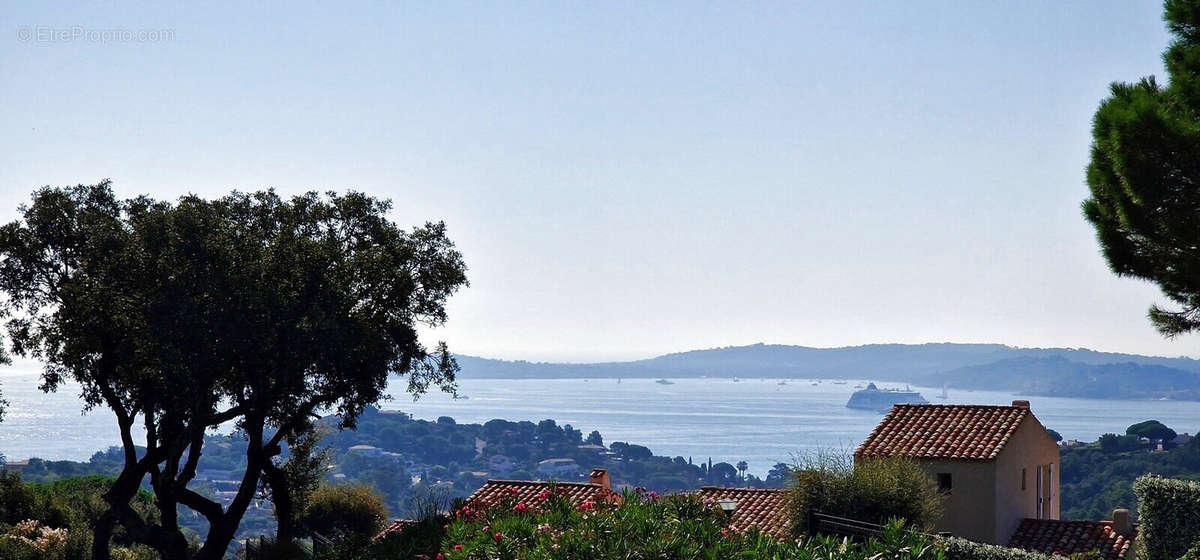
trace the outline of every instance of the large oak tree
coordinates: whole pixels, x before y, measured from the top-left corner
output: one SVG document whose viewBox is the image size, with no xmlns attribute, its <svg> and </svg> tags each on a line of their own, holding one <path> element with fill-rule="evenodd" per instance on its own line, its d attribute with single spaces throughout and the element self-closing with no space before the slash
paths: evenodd
<svg viewBox="0 0 1200 560">
<path fill-rule="evenodd" d="M 1165 19 L 1174 39 L 1164 56 L 1170 82 L 1164 86 L 1151 77 L 1135 83 L 1116 83 L 1111 86 L 1111 96 L 1102 102 L 1094 117 L 1091 161 L 1086 174 L 1092 196 L 1083 203 L 1084 215 L 1094 226 L 1105 257 L 1115 274 L 1153 281 L 1174 304 L 1170 309 L 1154 305 L 1149 311 L 1150 320 L 1163 335 L 1170 337 L 1200 329 L 1200 0 L 1166 0 Z"/>
<path fill-rule="evenodd" d="M 382 399 L 389 373 L 408 377 L 407 391 L 419 394 L 432 385 L 452 391 L 457 367 L 443 342 L 431 350 L 419 342 L 418 327 L 444 324 L 446 299 L 466 283 L 465 265 L 439 222 L 404 231 L 386 218 L 391 204 L 360 194 L 310 193 L 285 200 L 272 192 L 236 193 L 213 201 L 189 195 L 171 203 L 143 197 L 119 201 L 108 184 L 40 189 L 21 210 L 22 218 L 0 228 L 0 290 L 8 296 L 3 308 L 14 353 L 44 360 L 43 388 L 53 390 L 69 379 L 80 383 L 86 407 L 105 406 L 115 412 L 125 455 L 124 468 L 106 498 L 110 506 L 95 526 L 94 558 L 108 558 L 108 541 L 117 523 L 135 540 L 154 546 L 165 558 L 186 558 L 191 554 L 176 517 L 181 505 L 207 518 L 210 528 L 196 558 L 221 558 L 287 440 L 311 429 L 313 415 L 326 410 L 340 415 L 343 427 L 352 427 L 363 408 Z M 202 460 L 205 432 L 232 422 L 248 440 L 245 474 L 232 501 L 224 506 L 188 488 Z M 129 506 L 138 487 L 148 477 L 162 521 L 150 524 Z M 135 447 L 135 423 L 145 429 L 145 452 Z M 288 489 L 273 483 L 271 495 L 287 495 Z"/>
</svg>

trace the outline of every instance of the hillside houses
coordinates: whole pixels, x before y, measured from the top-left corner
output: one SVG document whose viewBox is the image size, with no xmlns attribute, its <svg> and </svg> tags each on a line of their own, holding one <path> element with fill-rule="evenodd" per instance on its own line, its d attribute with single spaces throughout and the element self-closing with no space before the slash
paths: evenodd
<svg viewBox="0 0 1200 560">
<path fill-rule="evenodd" d="M 937 483 L 943 497 L 944 514 L 935 524 L 935 530 L 976 541 L 1053 554 L 1096 552 L 1103 560 L 1129 560 L 1137 531 L 1126 510 L 1116 510 L 1111 521 L 1059 521 L 1059 448 L 1024 400 L 1005 406 L 963 405 L 896 405 L 854 452 L 855 464 L 882 457 L 905 457 L 916 461 Z M 712 507 L 720 507 L 729 517 L 729 530 L 742 532 L 754 529 L 779 538 L 790 538 L 792 529 L 787 512 L 788 495 L 786 490 L 704 486 L 695 494 Z M 600 499 L 619 500 L 606 469 L 593 469 L 588 483 L 561 483 L 534 481 L 490 480 L 466 501 L 472 508 L 485 508 L 516 500 L 530 502 L 548 491 L 561 492 L 577 503 Z M 570 459 L 552 459 L 541 462 L 549 469 L 577 467 Z"/>
</svg>

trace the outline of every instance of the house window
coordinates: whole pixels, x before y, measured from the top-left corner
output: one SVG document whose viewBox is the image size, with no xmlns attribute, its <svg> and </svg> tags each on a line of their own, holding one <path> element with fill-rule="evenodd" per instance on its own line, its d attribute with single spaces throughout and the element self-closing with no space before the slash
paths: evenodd
<svg viewBox="0 0 1200 560">
<path fill-rule="evenodd" d="M 1026 491 L 1026 481 L 1027 477 L 1025 468 L 1021 468 L 1021 482 L 1020 486 L 1022 491 Z"/>
<path fill-rule="evenodd" d="M 938 473 L 937 475 L 938 491 L 944 493 L 949 493 L 952 489 L 952 477 L 950 473 Z"/>
</svg>

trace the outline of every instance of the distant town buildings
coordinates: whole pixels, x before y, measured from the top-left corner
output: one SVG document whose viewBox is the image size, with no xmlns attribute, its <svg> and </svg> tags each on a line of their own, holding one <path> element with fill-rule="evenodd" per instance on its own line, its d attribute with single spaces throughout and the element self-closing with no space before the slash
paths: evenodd
<svg viewBox="0 0 1200 560">
<path fill-rule="evenodd" d="M 579 466 L 574 459 L 566 458 L 551 458 L 539 462 L 537 466 L 537 472 L 542 475 L 554 477 L 555 476 L 564 476 L 574 474 L 579 470 Z"/>
</svg>

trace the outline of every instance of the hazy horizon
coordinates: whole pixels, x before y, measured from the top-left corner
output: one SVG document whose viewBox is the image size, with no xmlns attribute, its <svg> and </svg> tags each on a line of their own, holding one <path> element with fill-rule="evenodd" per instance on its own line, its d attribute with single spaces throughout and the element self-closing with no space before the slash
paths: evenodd
<svg viewBox="0 0 1200 560">
<path fill-rule="evenodd" d="M 472 286 L 451 299 L 448 325 L 429 336 L 446 339 L 454 352 L 492 358 L 581 362 L 635 359 L 688 350 L 764 342 L 822 347 L 941 341 L 1200 357 L 1199 337 L 1164 340 L 1145 319 L 1148 306 L 1163 299 L 1152 285 L 1112 276 L 1081 213 L 1092 115 L 1111 82 L 1164 74 L 1160 57 L 1169 40 L 1158 3 L 953 3 L 699 6 L 688 3 L 577 5 L 364 5 L 353 11 L 312 5 L 76 7 L 6 3 L 0 47 L 0 117 L 8 126 L 0 141 L 0 220 L 10 220 L 35 187 L 113 180 L 118 194 L 165 198 L 275 187 L 282 193 L 351 188 L 396 201 L 395 221 L 406 226 L 442 219 L 465 256 Z M 109 30 L 152 33 L 135 40 Z"/>
</svg>

